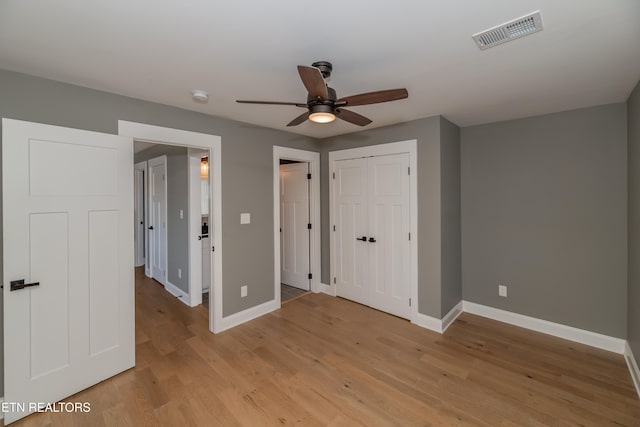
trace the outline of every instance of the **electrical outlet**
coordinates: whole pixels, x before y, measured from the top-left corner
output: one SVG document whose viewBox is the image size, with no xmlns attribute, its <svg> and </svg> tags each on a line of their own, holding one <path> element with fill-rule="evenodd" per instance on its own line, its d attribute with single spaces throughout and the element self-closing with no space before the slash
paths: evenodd
<svg viewBox="0 0 640 427">
<path fill-rule="evenodd" d="M 178 278 L 180 278 L 181 280 L 182 276 L 182 272 L 180 268 L 178 268 Z"/>
<path fill-rule="evenodd" d="M 241 287 L 241 297 L 243 298 L 247 296 L 247 285 L 245 285 Z"/>
<path fill-rule="evenodd" d="M 499 296 L 503 297 L 507 297 L 507 286 L 505 285 L 499 285 L 499 289 L 498 290 Z"/>
</svg>

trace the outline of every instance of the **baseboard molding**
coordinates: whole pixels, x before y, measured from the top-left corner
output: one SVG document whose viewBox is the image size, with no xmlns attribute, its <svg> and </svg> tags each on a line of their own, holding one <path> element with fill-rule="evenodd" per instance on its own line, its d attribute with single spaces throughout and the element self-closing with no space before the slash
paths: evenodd
<svg viewBox="0 0 640 427">
<path fill-rule="evenodd" d="M 625 350 L 624 355 L 637 393 L 640 399 L 640 370 L 637 364 L 631 348 L 628 342 L 625 342 Z"/>
<path fill-rule="evenodd" d="M 327 284 L 321 283 L 320 284 L 319 282 L 318 293 L 323 293 L 327 294 L 331 296 L 335 296 L 335 294 L 333 291 L 331 286 Z"/>
<path fill-rule="evenodd" d="M 461 301 L 456 305 L 441 319 L 440 319 L 417 312 L 411 322 L 419 326 L 433 331 L 439 333 L 444 333 L 447 329 L 463 311 L 463 302 Z"/>
<path fill-rule="evenodd" d="M 442 333 L 444 333 L 451 324 L 457 319 L 459 315 L 463 313 L 463 301 L 461 301 L 455 306 L 443 317 L 442 321 Z"/>
<path fill-rule="evenodd" d="M 267 314 L 273 311 L 280 309 L 280 304 L 274 299 L 234 314 L 222 318 L 221 320 L 220 327 L 214 333 L 218 333 Z"/>
<path fill-rule="evenodd" d="M 620 354 L 624 354 L 626 341 L 625 340 L 552 322 L 507 311 L 467 301 L 463 301 L 463 311 L 473 314 L 532 330 L 587 345 Z"/>
<path fill-rule="evenodd" d="M 173 295 L 174 296 L 186 305 L 190 307 L 191 307 L 189 299 L 189 295 L 179 288 L 167 280 L 165 285 L 164 286 L 166 291 Z"/>
</svg>

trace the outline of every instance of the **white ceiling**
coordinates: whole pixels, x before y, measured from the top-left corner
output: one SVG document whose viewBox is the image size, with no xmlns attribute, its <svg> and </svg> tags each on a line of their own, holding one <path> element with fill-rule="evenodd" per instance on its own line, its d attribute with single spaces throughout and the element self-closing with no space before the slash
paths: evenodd
<svg viewBox="0 0 640 427">
<path fill-rule="evenodd" d="M 370 128 L 441 114 L 460 126 L 471 125 L 595 105 L 625 101 L 640 76 L 640 0 L 442 0 L 438 1 L 404 0 L 245 1 L 177 0 L 120 0 L 98 1 L 74 0 L 3 0 L 0 4 L 0 68 L 17 71 L 246 122 L 321 138 L 358 131 L 363 128 L 339 121 L 329 124 L 306 123 L 291 129 L 284 125 L 302 112 L 294 106 L 257 106 L 236 104 L 236 99 L 306 102 L 306 92 L 297 75 L 296 65 L 328 60 L 335 66 L 330 84 L 341 97 L 376 90 L 407 87 L 409 99 L 352 109 L 374 120 Z M 543 15 L 544 31 L 480 52 L 470 35 L 539 9 Z M 210 92 L 209 104 L 196 104 L 190 99 L 193 88 Z"/>
</svg>

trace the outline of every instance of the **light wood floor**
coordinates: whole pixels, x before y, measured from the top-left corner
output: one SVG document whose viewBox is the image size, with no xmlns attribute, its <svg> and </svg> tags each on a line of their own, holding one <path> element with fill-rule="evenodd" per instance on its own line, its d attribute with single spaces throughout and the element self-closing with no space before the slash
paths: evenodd
<svg viewBox="0 0 640 427">
<path fill-rule="evenodd" d="M 330 426 L 425 425 L 544 426 L 577 426 L 640 425 L 640 404 L 622 356 L 514 327 L 464 313 L 442 336 L 388 315 L 342 299 L 311 293 L 286 304 L 278 311 L 215 336 L 207 331 L 207 312 L 202 308 L 190 309 L 169 295 L 157 283 L 139 276 L 136 288 L 137 367 L 74 396 L 66 401 L 91 401 L 92 411 L 87 414 L 34 414 L 14 426 L 195 425 L 253 426 L 274 425 Z"/>
</svg>

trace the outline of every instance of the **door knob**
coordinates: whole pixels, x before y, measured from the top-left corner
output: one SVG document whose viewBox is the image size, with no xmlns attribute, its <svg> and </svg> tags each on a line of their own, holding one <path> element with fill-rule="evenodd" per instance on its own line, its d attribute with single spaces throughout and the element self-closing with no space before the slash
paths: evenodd
<svg viewBox="0 0 640 427">
<path fill-rule="evenodd" d="M 148 228 L 149 230 L 153 230 L 155 228 L 153 226 L 149 226 Z"/>
<path fill-rule="evenodd" d="M 372 237 L 370 237 L 368 241 L 372 243 L 375 243 L 376 241 L 376 239 Z"/>
<path fill-rule="evenodd" d="M 366 236 L 362 236 L 361 238 L 357 238 L 355 239 L 361 241 L 366 242 L 367 239 Z"/>
</svg>

